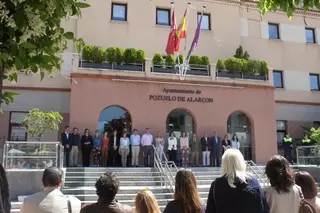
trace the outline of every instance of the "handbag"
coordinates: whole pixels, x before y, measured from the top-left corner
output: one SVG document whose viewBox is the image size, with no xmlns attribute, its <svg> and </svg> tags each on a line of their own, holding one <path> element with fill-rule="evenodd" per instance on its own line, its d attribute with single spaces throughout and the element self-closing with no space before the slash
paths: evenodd
<svg viewBox="0 0 320 213">
<path fill-rule="evenodd" d="M 316 211 L 314 207 L 309 202 L 305 200 L 302 192 L 300 188 L 299 190 L 299 194 L 301 199 L 299 209 L 299 213 L 316 213 Z"/>
<path fill-rule="evenodd" d="M 68 209 L 68 213 L 72 213 L 71 203 L 70 200 L 69 196 L 66 196 L 67 204 Z"/>
</svg>

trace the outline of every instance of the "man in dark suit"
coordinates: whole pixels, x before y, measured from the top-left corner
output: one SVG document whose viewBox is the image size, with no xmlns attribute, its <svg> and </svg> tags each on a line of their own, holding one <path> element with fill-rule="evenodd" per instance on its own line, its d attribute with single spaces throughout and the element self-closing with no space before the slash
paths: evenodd
<svg viewBox="0 0 320 213">
<path fill-rule="evenodd" d="M 211 147 L 211 152 L 212 166 L 215 167 L 220 167 L 220 163 L 221 147 L 221 139 L 218 135 L 217 131 L 214 131 L 214 134 L 212 138 L 211 139 L 212 144 Z"/>
<path fill-rule="evenodd" d="M 70 127 L 68 126 L 65 127 L 65 133 L 64 131 L 61 135 L 61 142 L 64 147 L 64 153 L 65 163 L 66 167 L 69 167 L 70 153 L 70 152 L 72 148 L 71 140 Z"/>
<path fill-rule="evenodd" d="M 203 137 L 201 138 L 201 142 L 202 154 L 203 166 L 206 167 L 210 165 L 210 155 L 211 145 L 212 143 L 210 137 L 208 137 L 206 132 L 205 132 Z"/>
</svg>

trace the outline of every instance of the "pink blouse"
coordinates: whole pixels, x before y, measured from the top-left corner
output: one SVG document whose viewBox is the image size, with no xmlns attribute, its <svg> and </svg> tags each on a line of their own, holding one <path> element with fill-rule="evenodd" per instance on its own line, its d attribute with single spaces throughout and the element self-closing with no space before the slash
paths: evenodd
<svg viewBox="0 0 320 213">
<path fill-rule="evenodd" d="M 188 150 L 189 146 L 189 138 L 187 137 L 180 137 L 180 146 L 182 150 L 185 146 Z"/>
</svg>

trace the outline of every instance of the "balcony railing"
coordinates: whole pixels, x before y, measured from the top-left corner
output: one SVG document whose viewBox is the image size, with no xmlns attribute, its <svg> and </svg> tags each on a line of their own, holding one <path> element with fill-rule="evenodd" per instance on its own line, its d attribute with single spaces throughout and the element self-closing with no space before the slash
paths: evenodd
<svg viewBox="0 0 320 213">
<path fill-rule="evenodd" d="M 84 68 L 98 69 L 109 70 L 116 70 L 135 71 L 139 71 L 144 72 L 145 70 L 145 65 L 143 64 L 132 63 L 128 64 L 120 64 L 104 62 L 100 63 L 100 64 L 87 61 L 81 61 L 80 59 L 79 63 L 79 67 Z"/>
<path fill-rule="evenodd" d="M 186 75 L 203 76 L 210 76 L 211 74 L 210 69 L 210 65 L 189 65 L 189 67 L 186 73 Z M 179 74 L 179 69 L 178 65 L 173 66 L 167 65 L 160 65 L 162 66 L 157 65 L 153 65 L 151 68 L 151 72 L 153 73 L 157 73 L 174 74 Z"/>
<path fill-rule="evenodd" d="M 268 76 L 266 75 L 251 75 L 240 73 L 225 72 L 221 72 L 217 71 L 216 73 L 216 77 L 223 78 L 229 78 L 238 79 L 255 80 L 264 81 L 268 81 Z"/>
</svg>

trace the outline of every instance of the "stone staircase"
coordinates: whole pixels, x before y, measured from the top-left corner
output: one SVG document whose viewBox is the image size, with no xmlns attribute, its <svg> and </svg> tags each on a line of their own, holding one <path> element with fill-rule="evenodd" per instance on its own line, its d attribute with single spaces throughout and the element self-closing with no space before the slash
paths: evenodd
<svg viewBox="0 0 320 213">
<path fill-rule="evenodd" d="M 139 190 L 147 188 L 151 190 L 155 195 L 158 201 L 161 211 L 163 211 L 168 201 L 172 200 L 172 194 L 168 185 L 170 184 L 161 184 L 161 176 L 156 168 L 68 168 L 66 173 L 65 184 L 62 191 L 67 195 L 73 195 L 79 198 L 83 204 L 88 204 L 96 202 L 98 197 L 97 197 L 94 185 L 99 176 L 108 171 L 115 172 L 120 182 L 120 190 L 116 197 L 119 202 L 132 206 L 134 205 L 135 196 Z M 199 194 L 203 200 L 206 202 L 211 184 L 214 179 L 221 176 L 220 168 L 203 168 L 199 167 L 197 168 L 190 168 L 194 173 L 196 177 L 198 186 Z M 12 202 L 12 212 L 19 212 L 21 206 L 21 202 Z M 255 172 L 261 176 L 263 175 L 263 166 L 260 169 L 256 168 Z M 175 177 L 175 171 L 172 170 L 172 173 Z"/>
</svg>

